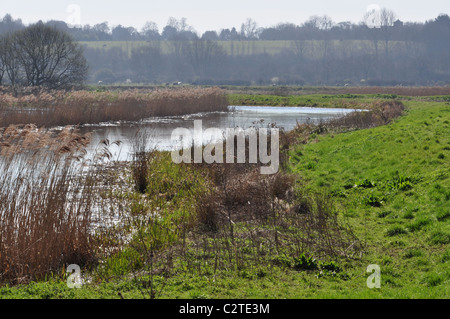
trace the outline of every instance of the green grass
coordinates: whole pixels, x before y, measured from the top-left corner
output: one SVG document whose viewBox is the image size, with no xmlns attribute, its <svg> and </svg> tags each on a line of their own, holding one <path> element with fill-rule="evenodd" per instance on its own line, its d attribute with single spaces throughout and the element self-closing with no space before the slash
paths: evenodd
<svg viewBox="0 0 450 319">
<path fill-rule="evenodd" d="M 282 87 L 280 90 L 280 95 L 275 95 L 276 89 L 272 88 L 272 94 L 233 93 L 228 93 L 229 105 L 236 105 L 263 106 L 299 106 L 312 107 L 335 108 L 357 108 L 355 109 L 365 108 L 372 102 L 375 100 L 391 100 L 395 98 L 403 98 L 399 96 L 387 94 L 294 94 L 284 95 Z M 286 92 L 290 92 L 295 89 L 288 88 Z M 408 99 L 407 97 L 403 97 L 404 99 Z"/>
<path fill-rule="evenodd" d="M 292 154 L 292 170 L 305 178 L 303 186 L 311 190 L 327 188 L 334 196 L 336 203 L 340 208 L 343 216 L 358 234 L 368 245 L 367 255 L 362 259 L 369 263 L 380 263 L 382 273 L 385 268 L 395 269 L 395 276 L 391 275 L 381 290 L 389 290 L 389 294 L 412 297 L 420 295 L 419 291 L 426 289 L 429 292 L 436 287 L 441 287 L 444 294 L 440 297 L 448 297 L 449 279 L 448 264 L 442 263 L 442 258 L 446 254 L 450 240 L 450 224 L 448 220 L 450 205 L 450 162 L 446 160 L 450 143 L 449 132 L 450 107 L 448 103 L 442 103 L 409 101 L 404 103 L 407 107 L 407 114 L 388 125 L 375 128 L 319 137 L 319 142 L 296 147 Z M 385 263 L 379 258 L 387 258 L 389 262 Z M 309 163 L 315 163 L 312 170 Z"/>
<path fill-rule="evenodd" d="M 270 263 L 262 264 L 254 263 L 241 268 L 211 270 L 212 265 L 206 262 L 199 273 L 186 266 L 185 261 L 174 261 L 174 271 L 169 274 L 156 274 L 151 277 L 138 245 L 126 249 L 103 262 L 103 270 L 82 269 L 83 273 L 90 281 L 78 289 L 67 288 L 64 276 L 57 275 L 50 280 L 21 286 L 0 288 L 0 298 L 150 298 L 150 283 L 158 298 L 187 298 L 191 299 L 216 298 L 360 298 L 367 299 L 390 298 L 448 298 L 450 283 L 450 225 L 449 221 L 450 193 L 450 106 L 447 102 L 425 101 L 417 99 L 405 100 L 406 114 L 388 125 L 369 129 L 333 134 L 316 135 L 309 143 L 296 145 L 291 149 L 289 171 L 302 177 L 298 187 L 313 192 L 329 192 L 341 220 L 350 226 L 365 246 L 364 253 L 352 259 L 340 258 L 331 262 L 303 255 L 293 258 L 277 254 Z M 153 163 L 145 202 L 142 195 L 129 194 L 134 200 L 133 212 L 137 213 L 158 207 L 161 212 L 163 229 L 174 229 L 176 219 L 190 216 L 196 198 L 209 187 L 205 177 L 188 165 L 178 166 L 171 163 L 168 155 L 160 154 Z M 369 264 L 378 264 L 381 270 L 381 288 L 368 289 L 366 282 L 369 275 L 365 270 Z M 340 104 L 340 99 L 364 100 L 375 98 L 366 96 L 362 98 L 342 97 L 332 98 L 322 96 L 303 96 L 323 105 Z M 174 239 L 165 232 L 160 232 L 158 246 L 168 245 Z M 144 232 L 146 245 L 155 244 L 151 232 Z M 155 224 L 147 223 L 145 229 Z M 188 253 L 196 254 L 195 249 Z"/>
</svg>

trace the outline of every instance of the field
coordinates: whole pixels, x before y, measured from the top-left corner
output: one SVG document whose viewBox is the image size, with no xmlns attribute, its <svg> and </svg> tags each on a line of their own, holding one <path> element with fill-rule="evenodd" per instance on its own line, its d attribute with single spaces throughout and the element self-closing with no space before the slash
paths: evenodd
<svg viewBox="0 0 450 319">
<path fill-rule="evenodd" d="M 296 53 L 299 49 L 300 45 L 298 41 L 290 40 L 275 40 L 271 41 L 267 40 L 249 41 L 217 41 L 218 44 L 223 47 L 226 53 L 233 56 L 238 55 L 243 55 L 266 54 L 272 55 L 280 53 L 286 50 L 292 50 Z M 81 41 L 80 44 L 88 48 L 96 49 L 109 50 L 113 48 L 119 48 L 131 55 L 132 50 L 144 46 L 155 46 L 160 47 L 163 54 L 167 54 L 173 50 L 173 46 L 172 41 Z M 349 40 L 345 41 L 330 41 L 330 43 L 337 46 L 342 45 L 353 48 L 368 47 L 372 47 L 372 42 L 363 40 Z M 313 55 L 315 51 L 320 50 L 323 42 L 316 40 L 301 41 L 302 53 Z M 391 41 L 390 45 L 398 47 L 402 47 L 402 41 Z M 380 40 L 379 48 L 383 48 L 383 44 Z"/>
<path fill-rule="evenodd" d="M 401 92 L 371 92 L 297 95 L 250 94 L 234 91 L 229 96 L 230 104 L 265 105 L 302 105 L 364 108 L 370 110 L 333 122 L 301 125 L 281 137 L 281 172 L 265 177 L 255 172 L 257 165 L 240 165 L 174 164 L 169 153 L 142 149 L 143 136 L 136 140 L 136 158 L 126 165 L 110 162 L 112 169 L 103 171 L 95 185 L 108 185 L 86 199 L 100 195 L 106 215 L 112 209 L 122 217 L 122 223 L 100 231 L 90 240 L 96 246 L 80 246 L 77 252 L 83 259 L 69 261 L 81 264 L 84 283 L 79 289 L 67 288 L 67 259 L 58 265 L 54 264 L 44 273 L 21 273 L 20 278 L 4 277 L 8 259 L 1 264 L 0 298 L 149 298 L 228 299 L 251 298 L 286 299 L 301 298 L 398 298 L 443 299 L 449 297 L 450 264 L 450 163 L 450 107 L 448 96 L 437 88 L 435 97 L 418 94 L 405 95 Z M 369 288 L 367 266 L 376 264 L 381 270 L 380 288 Z M 93 182 L 88 178 L 81 183 Z"/>
<path fill-rule="evenodd" d="M 289 49 L 294 43 L 294 41 L 217 41 L 225 50 L 229 55 L 248 54 L 263 54 L 261 53 L 275 54 L 280 52 L 284 49 Z M 170 41 L 85 41 L 80 43 L 80 44 L 89 48 L 110 50 L 112 48 L 120 48 L 129 54 L 130 54 L 134 48 L 151 45 L 160 47 L 163 53 L 169 53 L 172 49 L 172 45 Z"/>
</svg>

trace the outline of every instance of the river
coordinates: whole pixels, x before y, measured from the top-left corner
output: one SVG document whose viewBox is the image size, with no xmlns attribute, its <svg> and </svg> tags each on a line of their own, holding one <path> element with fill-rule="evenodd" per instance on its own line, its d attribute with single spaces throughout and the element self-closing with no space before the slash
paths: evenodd
<svg viewBox="0 0 450 319">
<path fill-rule="evenodd" d="M 299 107 L 241 106 L 229 106 L 230 112 L 201 113 L 183 116 L 148 118 L 138 122 L 111 122 L 92 125 L 85 125 L 80 128 L 80 133 L 92 132 L 92 140 L 88 152 L 93 152 L 102 140 L 107 140 L 111 143 L 115 141 L 121 141 L 121 145 L 111 145 L 109 148 L 114 160 L 128 160 L 132 154 L 133 144 L 138 132 L 148 135 L 147 149 L 172 150 L 173 144 L 171 137 L 173 130 L 182 127 L 193 131 L 195 120 L 202 120 L 202 129 L 217 128 L 224 132 L 228 128 L 240 128 L 245 129 L 253 126 L 266 127 L 271 124 L 275 124 L 279 128 L 288 131 L 294 128 L 298 123 L 311 122 L 317 122 L 341 116 L 353 111 L 355 109 L 323 108 Z"/>
</svg>

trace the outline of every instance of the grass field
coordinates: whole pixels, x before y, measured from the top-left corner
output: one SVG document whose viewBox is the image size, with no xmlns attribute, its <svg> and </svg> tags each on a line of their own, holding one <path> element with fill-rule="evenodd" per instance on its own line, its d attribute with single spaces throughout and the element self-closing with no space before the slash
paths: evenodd
<svg viewBox="0 0 450 319">
<path fill-rule="evenodd" d="M 229 55 L 234 55 L 263 54 L 261 53 L 273 54 L 280 53 L 282 50 L 291 48 L 294 41 L 217 41 Z M 80 44 L 89 48 L 110 50 L 112 48 L 120 48 L 130 54 L 134 48 L 138 48 L 144 46 L 156 46 L 160 47 L 163 53 L 169 53 L 173 49 L 171 41 L 81 41 Z"/>
<path fill-rule="evenodd" d="M 224 167 L 213 169 L 203 166 L 173 164 L 168 153 L 152 152 L 144 160 L 148 165 L 144 171 L 148 178 L 143 192 L 134 187 L 136 165 L 125 171 L 117 170 L 113 175 L 125 174 L 127 183 L 124 192 L 113 194 L 128 201 L 129 216 L 125 225 L 114 230 L 123 236 L 134 230 L 128 242 L 109 240 L 113 253 L 104 256 L 99 263 L 82 269 L 86 282 L 80 289 L 68 289 L 64 267 L 44 280 L 23 285 L 0 287 L 0 298 L 186 298 L 191 299 L 290 298 L 423 298 L 440 299 L 449 297 L 450 277 L 450 160 L 450 106 L 447 96 L 433 97 L 405 97 L 401 99 L 406 108 L 403 115 L 387 124 L 366 129 L 337 129 L 326 125 L 302 127 L 302 134 L 292 134 L 283 172 L 272 179 L 265 179 L 246 170 L 233 172 Z M 385 96 L 367 96 L 361 97 L 312 95 L 301 97 L 286 97 L 295 105 L 309 99 L 318 105 L 344 105 L 343 101 L 357 101 L 359 106 L 380 101 L 393 101 Z M 367 266 L 377 264 L 381 271 L 381 287 L 370 289 L 367 285 L 368 275 Z M 248 219 L 239 212 L 255 213 L 245 205 L 254 199 L 260 204 L 252 207 L 270 214 L 264 219 Z M 266 99 L 278 104 L 277 96 L 259 96 L 252 99 L 258 104 Z M 309 227 L 303 229 L 305 218 Z M 312 240 L 299 242 L 295 238 Z M 291 186 L 290 195 L 284 195 Z"/>
<path fill-rule="evenodd" d="M 258 41 L 217 41 L 218 44 L 223 47 L 226 53 L 230 55 L 242 55 L 265 54 L 273 55 L 280 53 L 285 50 L 292 50 L 296 52 L 301 48 L 303 54 L 312 55 L 316 52 L 321 50 L 322 41 L 314 40 L 308 40 L 300 42 L 292 40 L 260 40 Z M 163 54 L 171 52 L 173 45 L 171 41 L 81 41 L 80 44 L 89 48 L 109 50 L 112 48 L 120 48 L 130 54 L 134 48 L 151 45 L 160 47 Z M 337 47 L 341 45 L 355 49 L 363 47 L 367 48 L 372 48 L 372 42 L 361 40 L 337 41 L 338 40 L 329 42 Z M 391 41 L 391 46 L 402 47 L 402 42 Z M 381 40 L 379 46 L 383 47 Z"/>
</svg>

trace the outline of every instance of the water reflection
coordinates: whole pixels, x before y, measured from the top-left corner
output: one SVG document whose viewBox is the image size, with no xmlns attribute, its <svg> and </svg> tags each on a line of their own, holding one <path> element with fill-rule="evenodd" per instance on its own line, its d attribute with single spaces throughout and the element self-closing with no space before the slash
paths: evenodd
<svg viewBox="0 0 450 319">
<path fill-rule="evenodd" d="M 184 116 L 151 118 L 143 120 L 139 122 L 121 123 L 106 123 L 98 125 L 86 125 L 81 128 L 81 133 L 92 132 L 92 141 L 88 152 L 93 152 L 102 140 L 107 139 L 111 142 L 118 140 L 123 141 L 120 146 L 112 145 L 110 148 L 114 159 L 121 160 L 128 160 L 133 148 L 133 143 L 139 131 L 148 134 L 150 138 L 147 144 L 148 149 L 154 148 L 160 150 L 172 150 L 174 146 L 171 140 L 172 131 L 177 128 L 183 127 L 193 131 L 194 125 L 194 120 L 202 120 L 202 125 L 203 129 L 214 127 L 219 129 L 225 132 L 226 128 L 232 128 L 239 127 L 245 129 L 254 126 L 262 126 L 266 127 L 271 124 L 288 131 L 292 129 L 299 123 L 303 123 L 307 121 L 316 122 L 340 116 L 353 111 L 353 109 L 294 107 L 286 107 L 230 106 L 230 112 L 201 113 Z M 205 144 L 210 140 L 204 140 Z"/>
</svg>

